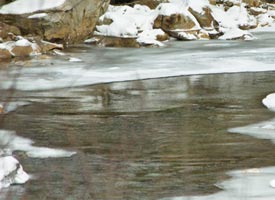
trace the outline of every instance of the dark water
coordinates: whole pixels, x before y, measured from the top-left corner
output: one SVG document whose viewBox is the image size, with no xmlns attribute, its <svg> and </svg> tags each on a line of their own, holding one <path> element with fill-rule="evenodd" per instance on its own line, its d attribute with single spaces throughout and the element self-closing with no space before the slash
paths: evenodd
<svg viewBox="0 0 275 200">
<path fill-rule="evenodd" d="M 274 92 L 275 78 L 275 73 L 245 73 L 179 77 L 107 84 L 45 92 L 14 92 L 12 100 L 23 100 L 30 99 L 33 103 L 7 115 L 1 128 L 9 130 L 16 130 L 18 135 L 33 139 L 37 145 L 76 150 L 77 154 L 70 158 L 46 159 L 39 159 L 29 158 L 21 152 L 16 152 L 17 157 L 24 167 L 25 171 L 33 175 L 33 179 L 24 185 L 11 187 L 2 191 L 2 199 L 22 199 L 26 200 L 49 199 L 94 199 L 99 200 L 122 199 L 157 199 L 165 197 L 211 193 L 219 191 L 213 184 L 228 178 L 225 174 L 228 170 L 269 166 L 275 166 L 275 146 L 269 140 L 261 140 L 237 134 L 228 133 L 226 129 L 253 123 L 272 118 L 274 114 L 270 112 L 261 104 L 261 100 L 269 93 Z M 8 97 L 6 93 L 2 97 Z"/>
</svg>

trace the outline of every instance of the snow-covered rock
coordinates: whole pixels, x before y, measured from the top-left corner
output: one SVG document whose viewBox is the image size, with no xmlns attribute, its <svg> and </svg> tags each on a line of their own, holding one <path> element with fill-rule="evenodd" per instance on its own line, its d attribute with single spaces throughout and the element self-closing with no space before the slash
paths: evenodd
<svg viewBox="0 0 275 200">
<path fill-rule="evenodd" d="M 29 175 L 24 171 L 22 166 L 17 159 L 10 155 L 0 155 L 0 189 L 2 188 L 6 188 L 13 184 L 23 184 L 29 180 Z"/>
<path fill-rule="evenodd" d="M 95 26 L 99 16 L 105 11 L 110 1 L 92 0 L 21 0 L 16 0 L 1 7 L 0 8 L 0 21 L 17 27 L 26 35 L 40 36 L 42 39 L 53 42 L 68 43 L 74 43 L 83 41 L 92 31 Z"/>
<path fill-rule="evenodd" d="M 8 41 L 0 44 L 0 58 L 5 59 L 5 58 L 18 57 L 24 57 L 29 56 L 38 55 L 41 53 L 40 48 L 37 44 L 26 39 L 21 37 L 19 37 L 17 41 Z"/>
</svg>

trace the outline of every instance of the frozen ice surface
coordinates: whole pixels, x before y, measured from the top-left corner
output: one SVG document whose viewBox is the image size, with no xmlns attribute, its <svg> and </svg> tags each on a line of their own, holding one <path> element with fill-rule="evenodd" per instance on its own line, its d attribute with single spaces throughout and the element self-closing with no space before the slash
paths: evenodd
<svg viewBox="0 0 275 200">
<path fill-rule="evenodd" d="M 185 43 L 184 47 L 180 46 L 183 43 L 177 43 L 175 47 L 168 47 L 153 49 L 123 49 L 109 48 L 97 50 L 97 54 L 92 53 L 93 49 L 80 53 L 70 53 L 70 56 L 83 60 L 80 62 L 69 62 L 67 58 L 54 59 L 34 60 L 31 67 L 21 68 L 19 72 L 17 68 L 10 68 L 8 71 L 0 70 L 0 87 L 2 89 L 7 89 L 14 87 L 19 90 L 48 90 L 60 88 L 73 87 L 112 82 L 164 77 L 186 75 L 225 73 L 248 72 L 273 71 L 275 62 L 273 58 L 275 51 L 275 47 L 265 47 L 253 45 L 254 41 L 248 42 L 242 47 L 243 42 L 213 41 L 208 41 L 204 42 L 198 41 Z M 14 76 L 18 76 L 16 80 L 16 85 L 14 85 Z"/>
<path fill-rule="evenodd" d="M 7 151 L 5 150 L 7 150 L 11 152 L 16 151 L 21 151 L 26 152 L 26 154 L 30 157 L 40 158 L 57 157 L 69 157 L 75 154 L 75 152 L 72 152 L 59 149 L 55 149 L 43 147 L 39 147 L 33 146 L 34 142 L 30 139 L 18 136 L 13 131 L 1 130 L 0 131 L 0 149 Z"/>
<path fill-rule="evenodd" d="M 257 200 L 273 200 L 275 195 L 275 190 L 270 185 L 272 181 L 275 177 L 275 167 L 266 167 L 268 168 L 252 169 L 233 171 L 227 174 L 231 176 L 231 178 L 222 182 L 216 185 L 223 190 L 217 193 L 208 195 L 200 196 L 190 196 L 174 197 L 164 198 L 160 200 L 238 200 L 242 199 Z"/>
</svg>

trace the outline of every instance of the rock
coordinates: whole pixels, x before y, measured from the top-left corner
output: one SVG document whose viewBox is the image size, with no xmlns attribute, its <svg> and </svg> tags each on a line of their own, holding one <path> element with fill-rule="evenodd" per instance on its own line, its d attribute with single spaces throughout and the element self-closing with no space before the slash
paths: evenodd
<svg viewBox="0 0 275 200">
<path fill-rule="evenodd" d="M 5 48 L 1 48 L 1 43 L 0 45 L 0 60 L 7 59 L 13 58 L 12 57 L 12 55 L 10 51 Z M 0 114 L 1 112 L 1 106 L 0 108 Z"/>
<path fill-rule="evenodd" d="M 3 40 L 4 41 L 8 41 L 14 39 L 10 37 L 13 35 L 21 35 L 21 33 L 19 29 L 15 26 L 10 25 L 0 22 L 0 36 Z"/>
<path fill-rule="evenodd" d="M 211 29 L 215 28 L 213 27 L 216 22 L 215 21 L 211 13 L 212 12 L 210 8 L 209 7 L 205 7 L 204 6 L 203 11 L 204 12 L 200 13 L 194 10 L 193 10 L 190 6 L 189 11 L 196 19 L 202 28 L 208 29 L 211 28 L 209 29 L 213 28 Z"/>
<path fill-rule="evenodd" d="M 186 16 L 182 14 L 173 14 L 169 16 L 167 16 L 159 15 L 155 20 L 154 24 L 154 28 L 160 28 L 164 30 L 169 30 L 182 29 L 189 30 L 187 29 L 192 29 L 197 26 L 196 25 L 195 21 L 188 16 Z"/>
<path fill-rule="evenodd" d="M 35 55 L 39 55 L 41 52 L 41 50 L 39 46 L 35 43 L 31 42 L 28 40 L 21 37 L 19 37 L 17 41 L 8 41 L 0 44 L 0 58 L 22 57 L 32 56 Z"/>
<path fill-rule="evenodd" d="M 45 41 L 40 39 L 41 38 L 36 38 L 35 40 L 39 47 L 40 47 L 41 53 L 48 53 L 48 52 L 53 50 L 56 49 L 63 50 L 64 48 L 65 47 L 61 44 L 58 44 Z"/>
<path fill-rule="evenodd" d="M 137 42 L 136 37 L 126 38 L 121 37 L 105 36 L 96 36 L 93 38 L 95 42 L 92 44 L 95 44 L 102 47 L 130 47 L 135 48 L 140 47 L 140 44 Z"/>
<path fill-rule="evenodd" d="M 164 44 L 160 41 L 164 41 L 169 39 L 169 36 L 165 32 L 160 29 L 154 29 L 150 30 L 146 30 L 138 34 L 137 42 L 141 45 L 144 46 L 164 46 Z"/>
<path fill-rule="evenodd" d="M 136 4 L 145 5 L 152 9 L 156 8 L 160 3 L 166 3 L 170 1 L 168 0 L 111 0 L 110 3 L 112 5 L 131 5 L 131 6 Z"/>
<path fill-rule="evenodd" d="M 159 4 L 163 3 L 167 3 L 170 1 L 166 0 L 135 0 L 134 3 L 138 3 L 139 4 L 148 6 L 150 9 L 155 9 Z"/>
<path fill-rule="evenodd" d="M 24 36 L 25 35 L 39 36 L 45 40 L 53 42 L 57 42 L 67 44 L 75 43 L 83 41 L 93 30 L 95 26 L 99 16 L 106 10 L 109 4 L 109 0 L 68 0 L 63 4 L 53 8 L 42 10 L 43 11 L 36 10 L 30 13 L 21 11 L 20 8 L 15 12 L 11 14 L 6 12 L 9 6 L 17 1 L 4 5 L 0 10 L 0 22 L 14 26 L 18 27 Z"/>
<path fill-rule="evenodd" d="M 4 109 L 3 105 L 0 104 L 0 114 L 3 114 L 4 113 Z M 0 50 L 1 51 L 1 48 Z M 1 53 L 0 54 L 1 56 Z"/>
<path fill-rule="evenodd" d="M 11 51 L 14 56 L 17 57 L 25 57 L 30 56 L 33 51 L 33 49 L 31 45 L 27 46 L 14 46 Z"/>
<path fill-rule="evenodd" d="M 261 3 L 261 0 L 242 0 L 243 3 L 245 3 L 250 7 L 259 7 Z"/>
<path fill-rule="evenodd" d="M 184 41 L 191 41 L 199 39 L 198 32 L 199 34 L 199 30 L 195 31 L 197 30 L 189 31 L 182 31 L 170 30 L 166 30 L 166 33 L 172 37 L 173 37 L 179 40 Z"/>
<path fill-rule="evenodd" d="M 267 13 L 267 10 L 262 8 L 252 7 L 249 9 L 249 12 L 251 15 L 258 16 L 258 15 Z"/>
</svg>

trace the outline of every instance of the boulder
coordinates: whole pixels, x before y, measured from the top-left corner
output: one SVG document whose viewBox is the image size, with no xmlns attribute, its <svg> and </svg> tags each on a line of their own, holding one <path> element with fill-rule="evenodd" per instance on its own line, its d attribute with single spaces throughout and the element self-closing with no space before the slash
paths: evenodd
<svg viewBox="0 0 275 200">
<path fill-rule="evenodd" d="M 12 40 L 12 36 L 15 35 L 20 35 L 21 33 L 19 29 L 15 26 L 10 25 L 3 23 L 0 22 L 0 38 L 1 38 L 5 41 L 7 41 Z"/>
<path fill-rule="evenodd" d="M 23 9 L 19 7 L 16 9 L 14 8 L 24 1 L 18 0 L 3 6 L 0 10 L 0 22 L 20 28 L 19 29 L 23 36 L 28 35 L 39 36 L 45 40 L 53 42 L 57 42 L 67 44 L 75 43 L 83 41 L 93 30 L 100 15 L 105 12 L 109 4 L 109 0 L 67 0 L 63 3 L 59 5 L 60 0 L 58 1 L 53 1 L 55 7 L 49 7 L 47 0 L 40 0 L 42 5 L 46 5 L 40 8 L 34 5 L 31 5 L 31 1 L 25 1 L 24 3 L 29 5 L 28 9 Z"/>
<path fill-rule="evenodd" d="M 150 9 L 155 9 L 159 4 L 163 3 L 167 3 L 170 1 L 166 0 L 135 0 L 134 3 L 138 3 L 139 4 L 148 6 Z"/>
<path fill-rule="evenodd" d="M 12 57 L 12 55 L 10 51 L 5 48 L 1 48 L 1 43 L 0 45 L 0 60 L 7 59 L 13 58 Z M 2 110 L 0 106 L 0 112 L 1 114 L 1 110 Z"/>
<path fill-rule="evenodd" d="M 193 10 L 190 6 L 189 11 L 196 19 L 202 28 L 208 29 L 212 29 L 214 28 L 214 24 L 218 22 L 215 22 L 214 18 L 213 18 L 211 9 L 208 7 L 206 7 L 202 8 L 203 12 L 201 13 L 198 12 L 194 10 Z"/>
<path fill-rule="evenodd" d="M 136 37 L 125 38 L 121 37 L 105 36 L 95 36 L 92 38 L 88 40 L 90 41 L 89 43 L 87 39 L 86 42 L 87 43 L 94 44 L 103 47 L 128 47 L 135 48 L 140 47 L 140 44 L 137 42 Z"/>
<path fill-rule="evenodd" d="M 111 0 L 110 3 L 112 5 L 134 5 L 136 4 L 145 5 L 152 9 L 156 8 L 160 3 L 166 3 L 170 1 L 168 0 Z"/>
<path fill-rule="evenodd" d="M 192 29 L 195 27 L 196 27 L 196 23 L 193 19 L 188 16 L 182 14 L 176 13 L 178 14 L 173 14 L 169 16 L 166 16 L 160 15 L 155 19 L 154 24 L 154 28 L 160 28 L 164 30 L 168 30 L 183 29 L 187 30 Z"/>
<path fill-rule="evenodd" d="M 261 0 L 242 0 L 243 3 L 245 3 L 250 7 L 259 7 L 261 4 Z"/>
</svg>

